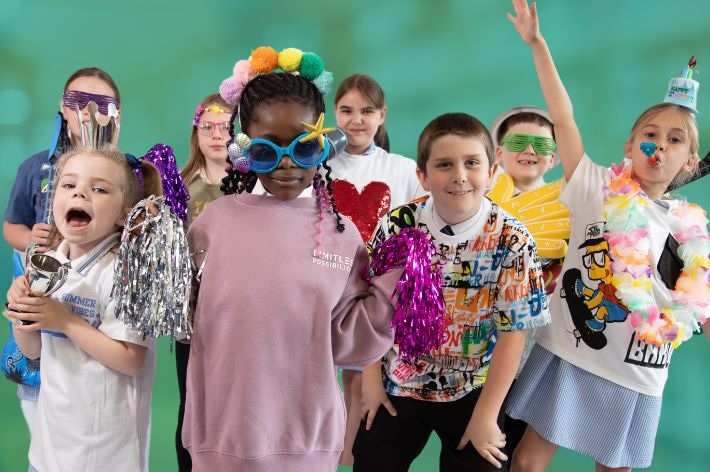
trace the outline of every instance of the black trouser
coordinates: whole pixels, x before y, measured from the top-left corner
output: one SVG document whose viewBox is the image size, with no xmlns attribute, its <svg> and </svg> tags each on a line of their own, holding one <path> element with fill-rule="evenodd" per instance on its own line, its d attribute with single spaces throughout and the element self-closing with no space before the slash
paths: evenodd
<svg viewBox="0 0 710 472">
<path fill-rule="evenodd" d="M 388 395 L 397 412 L 397 416 L 391 416 L 383 406 L 377 412 L 370 431 L 365 431 L 365 423 L 362 422 L 354 443 L 354 472 L 405 472 L 417 456 L 422 452 L 433 430 L 439 436 L 442 446 L 439 461 L 439 471 L 444 472 L 487 471 L 500 471 L 482 457 L 469 441 L 462 450 L 457 450 L 479 396 L 481 389 L 477 389 L 459 400 L 450 402 L 430 402 Z M 507 463 L 503 463 L 503 470 L 507 470 Z"/>
<path fill-rule="evenodd" d="M 175 438 L 175 444 L 176 448 L 179 472 L 190 472 L 192 468 L 191 458 L 188 451 L 183 446 L 181 437 L 182 435 L 182 428 L 185 409 L 186 385 L 187 370 L 190 348 L 190 344 L 185 344 L 178 342 L 174 342 L 175 347 L 176 367 L 180 399 L 178 414 L 177 428 Z"/>
</svg>

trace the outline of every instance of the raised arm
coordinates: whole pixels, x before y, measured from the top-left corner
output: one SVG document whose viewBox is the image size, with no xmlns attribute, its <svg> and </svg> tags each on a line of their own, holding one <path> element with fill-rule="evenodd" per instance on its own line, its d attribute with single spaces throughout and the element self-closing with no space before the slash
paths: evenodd
<svg viewBox="0 0 710 472">
<path fill-rule="evenodd" d="M 573 115 L 572 103 L 562 82 L 547 44 L 540 31 L 536 3 L 528 5 L 527 0 L 513 0 L 514 15 L 508 13 L 508 19 L 513 25 L 523 41 L 530 46 L 541 89 L 554 125 L 556 143 L 558 148 L 557 152 L 563 167 L 565 179 L 569 181 L 584 153 L 583 143 Z"/>
</svg>

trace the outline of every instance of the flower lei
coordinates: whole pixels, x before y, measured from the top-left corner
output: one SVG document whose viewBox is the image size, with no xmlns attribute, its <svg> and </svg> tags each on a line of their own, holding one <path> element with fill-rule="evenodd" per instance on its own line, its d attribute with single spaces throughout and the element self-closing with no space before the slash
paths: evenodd
<svg viewBox="0 0 710 472">
<path fill-rule="evenodd" d="M 629 319 L 639 338 L 650 344 L 661 345 L 670 342 L 674 348 L 691 337 L 694 331 L 707 320 L 710 307 L 710 241 L 707 229 L 708 221 L 704 210 L 697 205 L 684 202 L 673 202 L 669 215 L 672 234 L 679 244 L 678 255 L 683 262 L 683 269 L 672 293 L 672 301 L 669 307 L 659 308 L 654 297 L 651 280 L 652 274 L 648 221 L 646 209 L 651 201 L 631 174 L 630 160 L 626 160 L 624 164 L 611 166 L 610 181 L 605 190 L 604 208 L 607 230 L 604 237 L 608 241 L 612 263 L 612 284 L 616 289 L 616 293 L 630 311 Z"/>
</svg>

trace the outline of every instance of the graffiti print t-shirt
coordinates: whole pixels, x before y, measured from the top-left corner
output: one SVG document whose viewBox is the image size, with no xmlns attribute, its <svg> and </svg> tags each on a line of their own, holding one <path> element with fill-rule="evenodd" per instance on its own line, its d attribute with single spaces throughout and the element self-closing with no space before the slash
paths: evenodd
<svg viewBox="0 0 710 472">
<path fill-rule="evenodd" d="M 603 213 L 604 197 L 603 187 L 608 181 L 608 169 L 594 163 L 585 155 L 559 197 L 570 208 L 572 227 L 569 248 L 557 286 L 551 298 L 550 309 L 553 315 L 553 324 L 536 332 L 536 340 L 541 346 L 574 365 L 624 387 L 648 395 L 661 396 L 673 350 L 670 343 L 659 347 L 638 340 L 628 318 L 629 311 L 619 299 L 611 282 L 611 263 L 608 244 L 604 238 L 605 225 Z M 649 202 L 646 208 L 649 231 L 653 294 L 660 308 L 667 306 L 671 299 L 671 292 L 664 282 L 664 278 L 674 285 L 674 278 L 662 260 L 673 259 L 672 249 L 674 240 L 667 222 L 668 201 Z"/>
<path fill-rule="evenodd" d="M 532 238 L 523 225 L 485 198 L 479 211 L 470 221 L 453 226 L 442 224 L 431 199 L 426 197 L 391 211 L 381 222 L 371 242 L 372 248 L 405 227 L 415 227 L 430 235 L 437 250 L 437 258 L 442 265 L 442 276 L 446 309 L 444 343 L 436 350 L 412 363 L 408 363 L 399 358 L 396 346 L 387 353 L 383 360 L 384 381 L 387 392 L 393 395 L 440 402 L 457 400 L 485 383 L 492 354 L 498 332 L 530 329 L 547 324 L 550 320 L 540 265 Z"/>
</svg>

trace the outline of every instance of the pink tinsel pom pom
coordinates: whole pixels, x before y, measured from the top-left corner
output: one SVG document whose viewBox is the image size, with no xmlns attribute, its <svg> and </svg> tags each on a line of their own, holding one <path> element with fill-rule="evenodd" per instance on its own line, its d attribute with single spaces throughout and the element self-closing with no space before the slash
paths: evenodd
<svg viewBox="0 0 710 472">
<path fill-rule="evenodd" d="M 219 90 L 220 95 L 228 104 L 232 105 L 236 105 L 243 89 L 244 85 L 240 83 L 233 77 L 229 77 L 223 81 L 220 85 Z"/>
<path fill-rule="evenodd" d="M 392 236 L 377 247 L 372 254 L 370 266 L 370 276 L 380 275 L 394 268 L 404 267 L 403 273 L 395 288 L 396 304 L 392 321 L 395 332 L 395 343 L 399 348 L 400 355 L 403 360 L 411 362 L 439 347 L 443 341 L 445 305 L 443 295 L 442 280 L 440 267 L 432 263 L 432 259 L 435 254 L 435 248 L 429 237 L 420 230 L 406 227 L 398 234 Z"/>
</svg>

